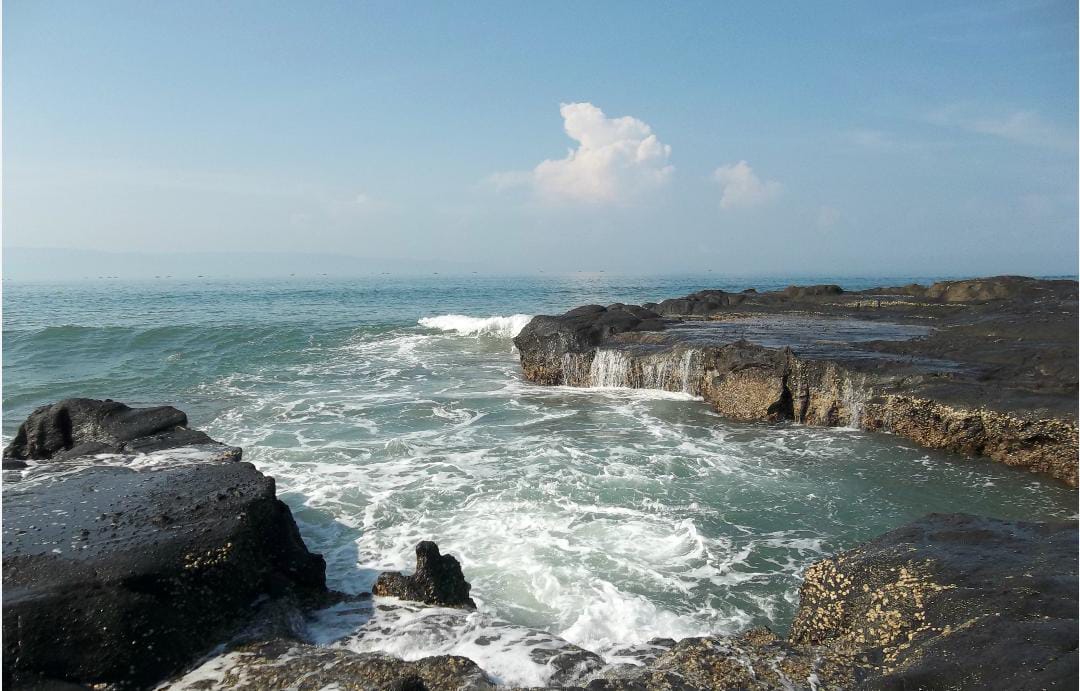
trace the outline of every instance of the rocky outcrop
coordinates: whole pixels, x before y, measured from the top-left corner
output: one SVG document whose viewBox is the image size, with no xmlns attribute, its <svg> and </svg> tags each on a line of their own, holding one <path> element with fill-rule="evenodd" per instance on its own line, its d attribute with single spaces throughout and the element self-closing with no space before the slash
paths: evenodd
<svg viewBox="0 0 1080 691">
<path fill-rule="evenodd" d="M 376 595 L 396 597 L 400 599 L 417 601 L 436 606 L 475 609 L 475 603 L 469 595 L 471 585 L 465 580 L 459 561 L 449 554 L 443 555 L 435 543 L 430 541 L 422 541 L 416 547 L 416 569 L 412 575 L 406 576 L 398 572 L 384 572 L 379 575 L 372 592 Z"/>
<path fill-rule="evenodd" d="M 515 340 L 526 379 L 543 385 L 616 386 L 680 391 L 705 398 L 722 416 L 741 421 L 789 420 L 810 425 L 849 426 L 897 433 L 927 447 L 981 456 L 1048 475 L 1077 487 L 1077 323 L 1076 282 L 1003 277 L 851 293 L 831 285 L 790 288 L 773 293 L 705 291 L 657 304 L 647 303 L 648 312 L 634 312 L 623 306 L 579 308 L 561 316 L 537 316 Z M 906 324 L 926 336 L 896 340 L 865 338 L 863 333 L 895 334 Z M 599 323 L 612 309 L 625 316 L 622 329 L 606 330 Z M 756 342 L 739 333 L 739 323 L 751 324 L 756 331 Z M 835 338 L 815 333 L 815 329 L 837 331 Z M 733 328 L 720 330 L 710 326 L 718 320 Z"/>
<path fill-rule="evenodd" d="M 319 601 L 326 593 L 323 558 L 307 551 L 287 506 L 275 497 L 275 483 L 248 463 L 236 462 L 239 451 L 186 428 L 186 417 L 174 408 L 132 409 L 117 403 L 76 399 L 36 410 L 8 450 L 39 461 L 27 470 L 6 475 L 3 494 L 3 668 L 5 684 L 28 685 L 39 679 L 143 688 L 182 668 L 250 623 L 259 603 Z M 105 448 L 113 455 L 105 457 L 73 455 L 80 448 L 96 454 Z M 133 452 L 155 448 L 151 454 Z"/>
<path fill-rule="evenodd" d="M 185 446 L 217 446 L 226 448 L 201 431 L 189 429 L 186 414 L 171 406 L 134 409 L 116 401 L 75 398 L 36 408 L 19 428 L 14 438 L 3 451 L 4 460 L 60 460 L 95 454 L 146 453 Z M 240 459 L 240 448 L 229 447 L 236 459 Z"/>
<path fill-rule="evenodd" d="M 926 288 L 917 285 L 909 287 L 909 292 L 924 298 L 949 303 L 959 303 L 1004 300 L 1014 300 L 1035 301 L 1046 298 L 1053 300 L 1063 294 L 1076 293 L 1076 282 L 1065 280 L 1042 280 L 1019 276 L 999 276 L 988 278 L 937 282 Z"/>
</svg>

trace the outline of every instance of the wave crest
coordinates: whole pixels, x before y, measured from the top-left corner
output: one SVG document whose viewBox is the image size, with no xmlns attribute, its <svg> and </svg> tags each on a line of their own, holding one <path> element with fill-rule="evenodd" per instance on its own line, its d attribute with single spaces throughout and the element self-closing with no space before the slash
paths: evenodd
<svg viewBox="0 0 1080 691">
<path fill-rule="evenodd" d="M 530 322 L 534 315 L 516 314 L 508 316 L 495 316 L 483 318 L 456 314 L 450 314 L 431 317 L 424 317 L 418 320 L 418 324 L 425 327 L 448 332 L 455 332 L 462 335 L 481 336 L 492 336 L 513 338 Z"/>
</svg>

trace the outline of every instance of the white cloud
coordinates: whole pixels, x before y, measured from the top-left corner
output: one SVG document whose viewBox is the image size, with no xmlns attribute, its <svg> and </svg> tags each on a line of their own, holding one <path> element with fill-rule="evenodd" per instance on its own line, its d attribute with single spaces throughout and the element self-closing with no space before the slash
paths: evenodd
<svg viewBox="0 0 1080 691">
<path fill-rule="evenodd" d="M 745 160 L 717 168 L 712 177 L 720 184 L 722 192 L 720 204 L 721 209 L 759 206 L 775 198 L 782 190 L 782 185 L 774 181 L 762 181 L 754 172 Z"/>
<path fill-rule="evenodd" d="M 529 184 L 542 200 L 558 203 L 572 202 L 595 204 L 619 203 L 632 200 L 635 196 L 665 185 L 674 169 L 668 162 L 671 146 L 663 145 L 645 122 L 629 116 L 610 118 L 590 102 L 561 104 L 560 109 L 567 135 L 578 143 L 577 148 L 569 150 L 565 158 L 541 161 L 532 171 L 496 173 L 488 179 L 498 189 Z"/>
</svg>

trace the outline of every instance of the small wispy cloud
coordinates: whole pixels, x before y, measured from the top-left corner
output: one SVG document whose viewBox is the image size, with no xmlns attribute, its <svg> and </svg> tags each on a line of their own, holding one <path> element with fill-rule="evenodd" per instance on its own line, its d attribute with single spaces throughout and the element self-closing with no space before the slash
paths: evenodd
<svg viewBox="0 0 1080 691">
<path fill-rule="evenodd" d="M 757 176 L 751 167 L 744 159 L 736 163 L 718 167 L 713 174 L 713 178 L 721 187 L 720 207 L 724 209 L 745 208 L 763 205 L 778 196 L 782 190 L 782 185 L 775 181 L 764 181 Z"/>
<path fill-rule="evenodd" d="M 1077 146 L 1075 132 L 1057 125 L 1047 120 L 1034 110 L 1020 110 L 1005 114 L 990 116 L 972 113 L 971 109 L 953 106 L 934 111 L 928 115 L 927 120 L 936 125 L 968 131 L 974 133 L 1003 139 L 1025 145 L 1069 151 L 1075 151 Z"/>
<path fill-rule="evenodd" d="M 671 147 L 661 143 L 648 124 L 636 118 L 628 116 L 610 118 L 599 108 L 588 102 L 561 104 L 560 109 L 566 134 L 579 144 L 563 158 L 544 160 L 530 171 L 514 171 L 494 173 L 487 181 L 499 190 L 523 186 L 531 187 L 540 200 L 555 203 L 611 204 L 630 201 L 638 195 L 666 184 L 675 168 L 668 163 Z"/>
<path fill-rule="evenodd" d="M 879 130 L 869 129 L 857 129 L 848 133 L 848 137 L 850 141 L 860 148 L 882 152 L 891 152 L 900 150 L 906 148 L 890 134 Z"/>
</svg>

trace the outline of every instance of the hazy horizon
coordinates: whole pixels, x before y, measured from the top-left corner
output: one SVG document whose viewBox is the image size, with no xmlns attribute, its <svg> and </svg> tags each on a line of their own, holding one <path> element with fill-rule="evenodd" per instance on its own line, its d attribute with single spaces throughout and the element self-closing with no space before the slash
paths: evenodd
<svg viewBox="0 0 1080 691">
<path fill-rule="evenodd" d="M 476 263 L 465 263 L 395 257 L 368 258 L 341 254 L 264 252 L 121 252 L 59 248 L 7 247 L 3 260 L 3 274 L 5 282 L 59 282 L 114 279 L 135 281 L 161 279 L 184 281 L 195 279 L 247 280 L 296 278 L 301 279 L 344 279 L 388 276 L 396 278 L 429 277 L 434 274 L 458 278 L 473 276 L 483 278 L 518 276 L 522 277 L 607 275 L 613 277 L 715 276 L 718 282 L 726 280 L 747 280 L 745 287 L 756 287 L 754 281 L 788 278 L 803 283 L 819 280 L 836 280 L 874 278 L 896 282 L 882 285 L 897 285 L 915 279 L 925 282 L 985 277 L 997 275 L 1025 275 L 1036 278 L 1078 278 L 1077 272 L 1022 274 L 895 272 L 743 272 L 708 269 L 665 271 L 621 271 L 587 266 L 561 271 L 538 269 L 506 272 Z"/>
<path fill-rule="evenodd" d="M 630 3 L 577 5 L 425 4 L 421 9 L 386 3 L 47 3 L 4 1 L 4 247 L 142 253 L 314 253 L 376 264 L 385 261 L 504 274 L 589 270 L 652 274 L 712 271 L 734 275 L 1072 275 L 1077 267 L 1077 5 L 1062 1 L 913 3 L 897 6 L 839 3 L 786 7 Z M 5 260 L 5 272 L 43 275 L 56 268 Z"/>
</svg>

